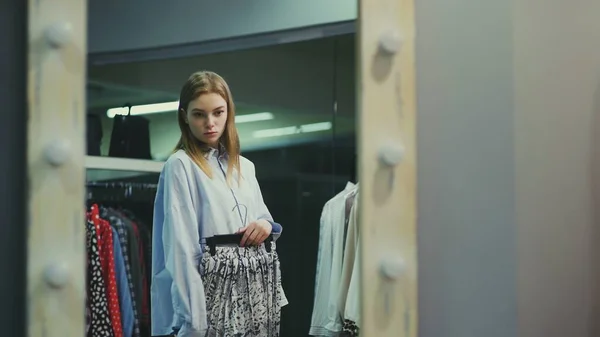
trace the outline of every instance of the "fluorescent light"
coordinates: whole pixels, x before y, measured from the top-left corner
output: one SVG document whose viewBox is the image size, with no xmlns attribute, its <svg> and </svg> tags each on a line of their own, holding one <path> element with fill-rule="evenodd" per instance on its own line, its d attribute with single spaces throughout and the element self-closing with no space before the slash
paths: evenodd
<svg viewBox="0 0 600 337">
<path fill-rule="evenodd" d="M 140 105 L 136 105 L 131 107 L 131 115 L 140 115 L 166 112 L 177 111 L 179 103 L 177 100 L 173 102 L 169 102 L 150 104 Z M 107 115 L 109 118 L 113 118 L 117 115 L 126 115 L 130 112 L 128 107 L 119 107 L 117 108 L 112 108 L 107 110 Z"/>
<path fill-rule="evenodd" d="M 306 133 L 331 130 L 332 126 L 332 122 L 320 122 L 322 123 L 304 124 L 306 125 L 284 127 L 280 128 L 267 129 L 259 130 L 253 132 L 253 138 L 267 138 L 272 137 L 285 136 L 302 133 Z"/>
<path fill-rule="evenodd" d="M 178 110 L 179 102 L 175 101 L 173 102 L 169 102 L 132 106 L 130 115 L 139 115 L 169 112 L 174 112 Z M 274 119 L 274 115 L 269 112 L 260 112 L 251 114 L 239 115 L 235 117 L 236 123 L 246 123 L 260 121 L 270 120 Z M 129 107 L 119 107 L 117 108 L 112 108 L 107 110 L 107 115 L 109 118 L 113 118 L 117 115 L 125 115 L 129 114 Z"/>
<path fill-rule="evenodd" d="M 235 122 L 238 123 L 244 123 L 269 120 L 275 119 L 272 113 L 268 112 L 262 112 L 260 113 L 248 114 L 235 116 Z"/>
<path fill-rule="evenodd" d="M 324 131 L 330 130 L 332 127 L 332 123 L 330 122 L 320 122 L 322 123 L 317 123 L 301 125 L 300 128 L 301 133 Z"/>
<path fill-rule="evenodd" d="M 267 129 L 255 131 L 253 133 L 253 137 L 256 138 L 262 138 L 273 137 L 289 135 L 295 134 L 299 132 L 299 130 L 296 126 L 292 126 L 290 127 L 277 128 L 271 129 Z"/>
</svg>

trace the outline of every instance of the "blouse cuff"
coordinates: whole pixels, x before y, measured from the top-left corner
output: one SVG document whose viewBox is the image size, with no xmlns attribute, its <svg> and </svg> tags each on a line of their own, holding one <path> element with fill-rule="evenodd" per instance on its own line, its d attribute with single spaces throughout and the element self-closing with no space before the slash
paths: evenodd
<svg viewBox="0 0 600 337">
<path fill-rule="evenodd" d="M 282 232 L 282 226 L 280 224 L 273 221 L 270 221 L 268 220 L 272 227 L 272 233 L 274 234 L 278 234 Z"/>
</svg>

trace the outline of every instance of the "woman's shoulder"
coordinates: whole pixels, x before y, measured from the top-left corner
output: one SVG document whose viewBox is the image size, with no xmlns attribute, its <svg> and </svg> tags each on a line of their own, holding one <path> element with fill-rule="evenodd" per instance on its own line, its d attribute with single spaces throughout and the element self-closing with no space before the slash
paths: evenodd
<svg viewBox="0 0 600 337">
<path fill-rule="evenodd" d="M 241 155 L 239 155 L 240 168 L 243 174 L 244 173 L 250 173 L 254 174 L 255 172 L 255 166 L 253 162 L 245 157 Z"/>
<path fill-rule="evenodd" d="M 184 150 L 178 150 L 170 155 L 165 162 L 164 165 L 163 171 L 168 171 L 185 169 L 185 168 L 193 163 L 190 157 L 186 154 Z"/>
</svg>

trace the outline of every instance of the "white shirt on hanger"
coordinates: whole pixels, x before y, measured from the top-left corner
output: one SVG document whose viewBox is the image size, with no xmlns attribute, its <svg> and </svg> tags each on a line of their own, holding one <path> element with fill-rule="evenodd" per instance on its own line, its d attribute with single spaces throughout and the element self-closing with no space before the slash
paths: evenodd
<svg viewBox="0 0 600 337">
<path fill-rule="evenodd" d="M 339 193 L 325 204 L 321 215 L 319 245 L 315 283 L 315 293 L 313 310 L 309 335 L 314 336 L 335 336 L 341 331 L 343 324 L 339 312 L 339 290 L 342 274 L 342 263 L 344 251 L 345 217 L 345 207 L 346 197 L 355 191 L 356 185 L 349 182 L 343 191 Z"/>
<path fill-rule="evenodd" d="M 359 269 L 360 255 L 359 230 L 358 225 L 358 204 L 359 194 L 357 193 L 354 200 L 350 213 L 343 260 L 341 283 L 339 288 L 338 303 L 339 313 L 343 319 L 352 321 L 360 328 L 360 267 Z"/>
</svg>

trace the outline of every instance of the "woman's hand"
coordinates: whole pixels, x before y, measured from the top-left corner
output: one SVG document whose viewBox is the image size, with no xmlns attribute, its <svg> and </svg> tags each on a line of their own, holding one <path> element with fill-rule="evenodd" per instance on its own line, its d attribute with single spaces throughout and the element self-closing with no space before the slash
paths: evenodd
<svg viewBox="0 0 600 337">
<path fill-rule="evenodd" d="M 246 226 L 240 229 L 237 233 L 242 233 L 244 234 L 240 243 L 240 246 L 257 246 L 264 242 L 265 239 L 270 235 L 272 230 L 272 225 L 266 220 L 263 219 L 252 222 Z"/>
</svg>

